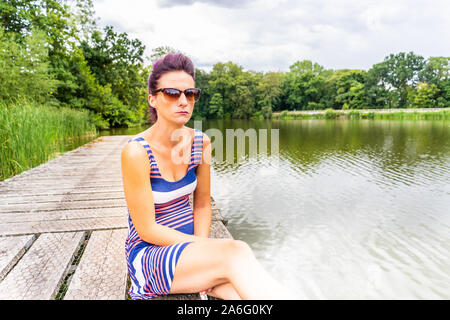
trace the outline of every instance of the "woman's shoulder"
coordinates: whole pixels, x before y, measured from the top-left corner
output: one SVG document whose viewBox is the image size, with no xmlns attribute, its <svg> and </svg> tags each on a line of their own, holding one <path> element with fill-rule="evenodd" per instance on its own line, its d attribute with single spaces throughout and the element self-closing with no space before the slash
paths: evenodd
<svg viewBox="0 0 450 320">
<path fill-rule="evenodd" d="M 131 137 L 123 147 L 122 150 L 122 160 L 125 156 L 125 158 L 132 159 L 147 158 L 148 154 L 148 153 L 144 145 L 148 143 L 147 142 L 144 137 L 142 132 Z"/>
<path fill-rule="evenodd" d="M 138 141 L 134 140 L 124 146 L 121 153 L 121 167 L 122 175 L 136 174 L 141 173 L 150 172 L 150 164 L 149 160 L 150 158 L 146 150 Z"/>
<path fill-rule="evenodd" d="M 127 158 L 138 158 L 147 157 L 147 152 L 140 142 L 134 138 L 129 140 L 127 144 L 124 145 L 121 152 L 122 158 L 126 157 Z"/>
</svg>

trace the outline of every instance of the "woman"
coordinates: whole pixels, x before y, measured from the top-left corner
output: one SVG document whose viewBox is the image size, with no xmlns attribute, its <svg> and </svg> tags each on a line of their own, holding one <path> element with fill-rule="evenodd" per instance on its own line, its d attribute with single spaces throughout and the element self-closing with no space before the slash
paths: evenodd
<svg viewBox="0 0 450 320">
<path fill-rule="evenodd" d="M 166 294 L 204 292 L 222 299 L 293 299 L 291 295 L 263 269 L 246 243 L 238 240 L 208 238 L 212 215 L 210 199 L 210 168 L 211 150 L 209 137 L 198 130 L 194 130 L 185 126 L 192 114 L 195 101 L 199 98 L 200 90 L 195 88 L 195 69 L 190 59 L 182 54 L 168 54 L 154 64 L 148 83 L 148 101 L 155 120 L 153 125 L 129 141 L 122 151 L 121 160 L 124 191 L 128 209 L 129 233 L 126 242 L 126 253 L 128 269 L 132 284 L 128 293 L 134 299 L 146 299 Z M 189 195 L 193 192 L 193 212 L 189 204 Z"/>
</svg>

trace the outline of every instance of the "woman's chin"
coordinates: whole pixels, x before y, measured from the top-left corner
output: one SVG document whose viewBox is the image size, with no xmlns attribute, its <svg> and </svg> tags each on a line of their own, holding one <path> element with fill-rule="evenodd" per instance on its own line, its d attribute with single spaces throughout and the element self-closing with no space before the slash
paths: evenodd
<svg viewBox="0 0 450 320">
<path fill-rule="evenodd" d="M 186 116 L 182 117 L 177 117 L 177 118 L 173 120 L 176 124 L 181 126 L 185 125 L 189 121 L 191 117 L 189 116 Z"/>
</svg>

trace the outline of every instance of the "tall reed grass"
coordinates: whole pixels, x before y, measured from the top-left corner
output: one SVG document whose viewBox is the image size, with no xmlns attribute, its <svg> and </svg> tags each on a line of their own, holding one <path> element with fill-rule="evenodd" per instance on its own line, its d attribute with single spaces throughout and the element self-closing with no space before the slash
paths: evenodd
<svg viewBox="0 0 450 320">
<path fill-rule="evenodd" d="M 76 110 L 68 108 L 60 108 L 42 105 L 24 100 L 8 104 L 0 101 L 0 180 L 4 180 L 47 161 L 66 151 L 65 144 L 84 138 L 95 137 L 98 133 L 89 115 L 87 110 Z"/>
</svg>

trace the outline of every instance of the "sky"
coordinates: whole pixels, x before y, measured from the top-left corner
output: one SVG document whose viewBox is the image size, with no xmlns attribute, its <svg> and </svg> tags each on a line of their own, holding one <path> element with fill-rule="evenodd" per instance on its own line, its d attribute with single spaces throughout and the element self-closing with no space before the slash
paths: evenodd
<svg viewBox="0 0 450 320">
<path fill-rule="evenodd" d="M 232 61 L 247 70 L 288 72 L 289 66 L 297 61 L 308 59 L 330 69 L 370 69 L 373 64 L 382 62 L 388 54 L 411 51 L 426 58 L 433 56 L 450 56 L 450 0 L 430 0 L 426 1 L 408 0 L 217 0 L 93 0 L 98 26 L 112 25 L 117 32 L 127 32 L 129 37 L 141 40 L 146 47 L 145 55 L 149 57 L 153 49 L 162 46 L 169 46 L 182 52 L 191 58 L 197 68 L 209 71 L 215 63 Z"/>
</svg>

